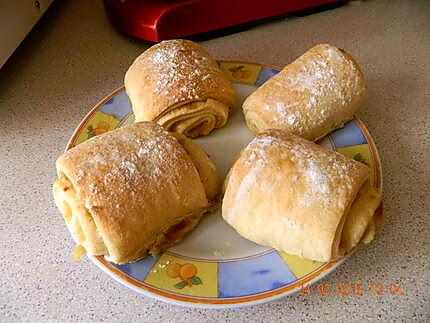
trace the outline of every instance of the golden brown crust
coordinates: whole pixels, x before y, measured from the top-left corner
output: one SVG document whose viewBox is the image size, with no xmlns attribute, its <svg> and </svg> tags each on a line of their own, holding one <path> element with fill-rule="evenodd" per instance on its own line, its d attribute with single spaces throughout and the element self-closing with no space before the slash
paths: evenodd
<svg viewBox="0 0 430 323">
<path fill-rule="evenodd" d="M 312 48 L 286 67 L 279 73 L 266 82 L 246 99 L 243 105 L 243 109 L 248 126 L 253 132 L 257 133 L 266 129 L 276 128 L 288 131 L 307 139 L 314 141 L 323 137 L 335 129 L 343 126 L 345 122 L 351 120 L 354 114 L 362 105 L 364 100 L 365 86 L 364 77 L 357 62 L 346 52 L 328 44 L 321 44 Z"/>
<path fill-rule="evenodd" d="M 191 160 L 195 166 L 199 174 L 201 180 L 205 189 L 206 195 L 210 202 L 213 203 L 217 197 L 220 187 L 220 182 L 217 170 L 215 166 L 211 160 L 208 154 L 204 151 L 191 140 L 179 133 L 170 133 L 174 135 L 187 152 Z"/>
<path fill-rule="evenodd" d="M 117 129 L 87 141 L 71 149 L 59 157 L 56 164 L 59 178 L 68 180 L 76 192 L 75 200 L 85 207 L 95 223 L 96 230 L 105 244 L 109 258 L 116 263 L 128 262 L 142 257 L 161 234 L 188 217 L 200 217 L 210 206 L 206 197 L 206 193 L 198 172 L 187 152 L 176 138 L 155 123 L 144 122 Z M 59 188 L 56 183 L 54 190 Z"/>
<path fill-rule="evenodd" d="M 375 219 L 374 213 L 380 204 L 381 200 L 381 194 L 371 187 L 370 181 L 366 181 L 366 183 L 362 186 L 355 199 L 345 223 L 341 240 L 341 244 L 347 253 L 351 250 L 361 241 L 368 243 L 372 240 L 376 232 Z"/>
<path fill-rule="evenodd" d="M 260 244 L 270 246 L 288 253 L 319 261 L 328 261 L 343 254 L 340 243 L 344 222 L 357 193 L 369 176 L 369 169 L 362 164 L 290 133 L 280 130 L 266 130 L 258 135 L 243 151 L 230 172 L 222 205 L 223 218 L 246 238 Z"/>
<path fill-rule="evenodd" d="M 169 130 L 183 133 L 188 135 L 188 130 L 210 123 L 210 127 L 203 127 L 201 132 L 189 132 L 193 136 L 204 135 L 214 128 L 218 128 L 224 125 L 227 119 L 229 109 L 236 105 L 235 93 L 230 83 L 222 73 L 217 64 L 204 49 L 195 43 L 187 40 L 168 40 L 153 46 L 140 55 L 133 63 L 126 73 L 124 82 L 127 94 L 132 104 L 134 113 L 137 121 L 156 121 Z M 191 126 L 187 124 L 185 128 L 180 125 L 193 118 Z M 201 103 L 201 109 L 192 103 Z M 200 119 L 193 120 L 200 115 Z"/>
<path fill-rule="evenodd" d="M 53 193 L 55 202 L 63 215 L 66 223 L 72 233 L 73 232 L 80 245 L 92 255 L 100 255 L 107 254 L 107 250 L 102 238 L 99 234 L 95 224 L 93 218 L 89 213 L 82 201 L 76 198 L 76 190 L 67 178 L 61 177 L 63 178 L 57 178 L 53 185 Z"/>
</svg>

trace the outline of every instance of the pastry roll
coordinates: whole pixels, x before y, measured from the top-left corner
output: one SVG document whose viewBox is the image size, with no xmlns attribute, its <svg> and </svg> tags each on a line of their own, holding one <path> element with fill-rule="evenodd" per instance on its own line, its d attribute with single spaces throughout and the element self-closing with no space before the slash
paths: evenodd
<svg viewBox="0 0 430 323">
<path fill-rule="evenodd" d="M 170 131 L 181 133 L 189 137 L 196 137 L 209 134 L 213 129 L 224 126 L 229 115 L 229 110 L 235 105 L 236 99 L 235 92 L 232 86 L 222 73 L 217 64 L 204 49 L 195 43 L 187 40 L 168 40 L 153 46 L 147 50 L 136 59 L 128 70 L 125 76 L 125 88 L 131 102 L 136 121 L 155 121 Z"/>
<path fill-rule="evenodd" d="M 240 235 L 259 244 L 271 247 L 290 254 L 313 260 L 326 262 L 343 255 L 351 250 L 364 238 L 367 243 L 373 239 L 374 231 L 373 215 L 380 203 L 382 197 L 370 185 L 368 167 L 338 153 L 326 149 L 312 142 L 282 130 L 276 129 L 260 133 L 244 150 L 231 169 L 227 180 L 225 193 L 222 205 L 222 216 Z"/>
<path fill-rule="evenodd" d="M 117 129 L 89 140 L 69 150 L 59 157 L 56 163 L 58 176 L 53 185 L 53 192 L 56 203 L 62 213 L 69 228 L 82 246 L 90 255 L 105 255 L 113 262 L 119 264 L 137 260 L 148 254 L 156 254 L 179 240 L 198 223 L 200 218 L 212 205 L 217 195 L 219 184 L 215 167 L 207 155 L 189 139 L 179 134 L 172 135 L 155 123 L 143 122 Z"/>
<path fill-rule="evenodd" d="M 307 139 L 314 141 L 323 137 L 337 128 L 343 127 L 344 123 L 352 119 L 354 114 L 364 102 L 365 86 L 364 77 L 359 66 L 349 54 L 342 50 L 323 43 L 312 48 L 265 83 L 247 98 L 242 106 L 248 127 L 255 133 L 272 128 L 280 129 L 288 131 Z"/>
</svg>

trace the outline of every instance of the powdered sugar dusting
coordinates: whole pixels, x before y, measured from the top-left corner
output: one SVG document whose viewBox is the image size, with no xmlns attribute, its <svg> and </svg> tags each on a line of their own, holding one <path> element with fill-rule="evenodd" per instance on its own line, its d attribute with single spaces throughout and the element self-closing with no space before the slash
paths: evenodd
<svg viewBox="0 0 430 323">
<path fill-rule="evenodd" d="M 131 205 L 139 206 L 146 205 L 151 196 L 157 196 L 159 192 L 169 191 L 170 198 L 180 200 L 193 201 L 193 198 L 187 198 L 179 194 L 185 194 L 186 190 L 180 189 L 185 177 L 195 173 L 197 183 L 199 183 L 198 174 L 185 152 L 175 138 L 169 134 L 160 125 L 149 123 L 144 124 L 137 124 L 125 128 L 121 128 L 97 137 L 90 142 L 85 142 L 67 152 L 66 156 L 74 161 L 72 171 L 69 175 L 72 182 L 80 183 L 76 188 L 78 194 L 98 195 L 95 199 L 88 200 L 85 204 L 91 211 L 96 205 L 89 203 L 101 203 L 105 206 L 111 203 L 114 210 L 117 204 L 124 208 L 123 192 L 127 192 Z M 96 152 L 88 158 L 88 152 Z M 161 203 L 160 201 L 155 202 L 151 199 L 150 203 Z M 161 208 L 165 206 L 157 205 Z"/>
<path fill-rule="evenodd" d="M 298 117 L 300 117 L 300 113 L 296 111 L 299 106 L 299 102 L 287 102 L 289 103 L 281 102 L 276 102 L 272 104 L 264 104 L 262 109 L 272 114 L 270 119 L 277 123 L 285 123 L 293 125 L 298 121 Z"/>
<path fill-rule="evenodd" d="M 112 156 L 116 162 L 114 162 L 110 172 L 105 175 L 104 182 L 107 184 L 112 181 L 116 181 L 119 179 L 125 183 L 141 182 L 143 176 L 152 183 L 158 183 L 158 178 L 163 176 L 166 173 L 160 168 L 164 161 L 174 159 L 177 161 L 178 157 L 173 153 L 175 150 L 173 146 L 172 138 L 158 129 L 160 133 L 160 137 L 156 135 L 141 139 L 134 132 L 124 132 L 122 138 L 126 142 L 131 146 L 132 142 L 134 148 L 126 155 L 122 154 L 119 161 L 117 159 L 118 155 Z M 139 172 L 139 168 L 147 169 L 151 172 Z"/>
<path fill-rule="evenodd" d="M 303 176 L 307 181 L 308 185 L 308 189 L 312 194 L 312 198 L 316 195 L 320 197 L 324 201 L 330 201 L 330 180 L 324 168 L 321 168 L 321 166 L 317 165 L 315 159 L 307 159 L 307 165 L 305 166 Z M 311 199 L 310 193 L 302 196 L 305 198 L 299 201 L 304 206 L 308 206 Z"/>
<path fill-rule="evenodd" d="M 344 200 L 337 198 L 337 193 L 346 190 L 352 190 L 353 185 L 353 174 L 359 170 L 351 164 L 351 160 L 337 153 L 329 151 L 319 147 L 315 150 L 314 144 L 298 137 L 289 135 L 277 130 L 269 130 L 270 134 L 261 134 L 250 143 L 242 154 L 239 162 L 244 164 L 248 170 L 241 180 L 235 196 L 238 204 L 242 203 L 250 192 L 257 190 L 269 195 L 274 194 L 273 187 L 282 182 L 297 183 L 298 187 L 293 187 L 282 186 L 282 191 L 304 190 L 294 193 L 301 197 L 297 202 L 302 207 L 311 207 L 316 203 L 325 208 L 335 208 Z M 233 206 L 229 216 L 232 221 L 238 211 Z M 267 169 L 272 170 L 267 173 Z M 269 173 L 274 175 L 269 177 Z"/>
<path fill-rule="evenodd" d="M 148 59 L 156 68 L 156 73 L 157 77 L 153 89 L 155 93 L 163 93 L 166 95 L 171 94 L 175 102 L 179 100 L 193 100 L 198 99 L 198 90 L 201 85 L 201 81 L 205 81 L 206 86 L 215 84 L 213 77 L 219 73 L 217 66 L 213 62 L 209 62 L 207 58 L 198 49 L 195 44 L 188 41 L 180 40 L 171 40 L 161 42 L 142 54 L 136 63 L 146 65 Z M 176 95 L 178 84 L 183 84 L 179 88 L 180 99 Z"/>
<path fill-rule="evenodd" d="M 285 126 L 299 134 L 309 127 L 306 120 L 312 120 L 312 125 L 321 125 L 328 119 L 340 113 L 355 100 L 362 95 L 363 87 L 359 72 L 352 61 L 348 59 L 336 48 L 326 45 L 320 45 L 321 47 L 317 50 L 312 49 L 299 58 L 280 73 L 267 82 L 263 87 L 268 86 L 279 87 L 280 95 L 266 95 L 264 109 L 269 115 L 273 126 Z"/>
<path fill-rule="evenodd" d="M 105 160 L 100 154 L 97 154 L 87 159 L 87 163 L 99 164 L 106 165 L 106 161 Z"/>
<path fill-rule="evenodd" d="M 136 164 L 131 161 L 126 160 L 122 160 L 120 163 L 120 164 L 119 168 L 125 171 L 128 175 L 128 176 L 132 176 L 136 173 L 137 169 L 137 168 Z"/>
<path fill-rule="evenodd" d="M 76 181 L 79 182 L 83 180 L 86 174 L 82 169 L 79 169 L 76 176 Z"/>
<path fill-rule="evenodd" d="M 339 65 L 340 56 L 333 54 L 334 50 L 329 48 L 324 51 L 322 56 L 315 56 L 314 59 L 304 62 L 300 70 L 296 73 L 290 73 L 286 79 L 295 90 L 309 93 L 308 94 L 308 100 L 305 105 L 305 109 L 311 109 L 316 107 L 318 103 L 322 101 L 321 97 L 327 97 L 333 94 L 338 104 L 345 105 L 347 100 L 349 99 L 348 92 L 343 92 L 342 89 L 343 85 L 341 77 L 342 78 L 343 71 L 339 69 L 340 63 Z M 334 55 L 337 58 L 333 60 Z"/>
<path fill-rule="evenodd" d="M 315 160 L 311 159 L 308 162 L 307 168 L 305 172 L 305 176 L 309 182 L 309 183 L 312 187 L 312 189 L 319 193 L 324 194 L 328 194 L 329 192 L 329 179 L 327 175 L 321 167 L 316 164 Z"/>
</svg>

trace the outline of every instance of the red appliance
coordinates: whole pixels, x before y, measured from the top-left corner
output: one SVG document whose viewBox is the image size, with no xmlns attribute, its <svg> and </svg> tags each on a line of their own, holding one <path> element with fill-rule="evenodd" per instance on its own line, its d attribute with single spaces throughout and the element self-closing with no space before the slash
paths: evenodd
<svg viewBox="0 0 430 323">
<path fill-rule="evenodd" d="M 331 4 L 331 5 L 346 1 L 333 0 L 213 0 L 104 0 L 106 14 L 115 27 L 122 32 L 146 40 L 156 42 L 167 39 L 181 38 L 223 29 L 289 13 Z"/>
</svg>

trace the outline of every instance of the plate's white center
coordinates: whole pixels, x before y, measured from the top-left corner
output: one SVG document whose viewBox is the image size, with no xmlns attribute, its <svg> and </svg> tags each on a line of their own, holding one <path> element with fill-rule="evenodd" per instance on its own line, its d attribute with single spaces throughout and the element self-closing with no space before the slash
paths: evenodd
<svg viewBox="0 0 430 323">
<path fill-rule="evenodd" d="M 201 259 L 212 260 L 226 260 L 252 256 L 266 251 L 271 248 L 260 246 L 243 238 L 222 219 L 220 208 L 219 210 L 203 218 L 201 222 L 194 231 L 189 234 L 181 243 L 168 250 L 180 255 Z M 253 133 L 247 129 L 242 112 L 240 108 L 236 108 L 232 113 L 225 127 L 215 130 L 211 135 L 195 139 L 195 142 L 208 153 L 215 164 L 223 181 L 235 158 L 236 159 L 239 153 L 254 137 Z M 247 96 L 257 88 L 254 85 L 234 84 L 239 97 L 239 107 Z"/>
<path fill-rule="evenodd" d="M 168 251 L 182 256 L 205 260 L 230 260 L 253 256 L 270 250 L 271 248 L 263 247 L 243 238 L 223 220 L 220 209 L 217 211 L 204 217 L 196 229 L 191 232 L 182 242 L 168 249 Z M 223 181 L 228 171 L 242 149 L 254 138 L 254 134 L 247 128 L 242 112 L 240 108 L 245 98 L 258 88 L 254 85 L 234 84 L 239 100 L 238 108 L 234 109 L 225 127 L 216 130 L 210 135 L 193 140 L 210 155 L 217 168 Z M 325 138 L 318 143 L 328 148 L 332 148 L 328 138 Z M 132 119 L 128 119 L 125 124 L 132 122 Z"/>
</svg>

